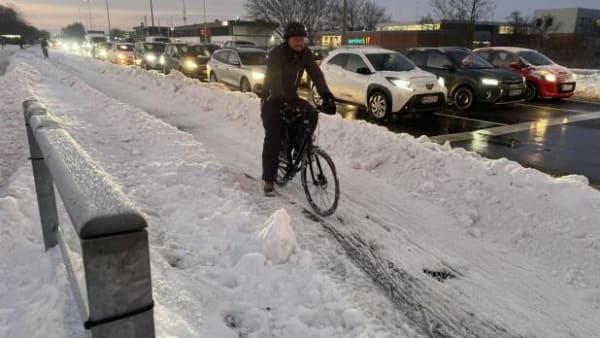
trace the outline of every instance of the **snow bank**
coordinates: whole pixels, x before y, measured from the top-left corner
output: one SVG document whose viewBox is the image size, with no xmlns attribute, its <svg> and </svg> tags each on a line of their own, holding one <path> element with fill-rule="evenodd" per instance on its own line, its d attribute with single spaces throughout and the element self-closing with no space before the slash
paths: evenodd
<svg viewBox="0 0 600 338">
<path fill-rule="evenodd" d="M 600 70 L 587 70 L 578 72 L 577 73 L 577 83 L 576 96 L 584 98 L 600 99 Z"/>
</svg>

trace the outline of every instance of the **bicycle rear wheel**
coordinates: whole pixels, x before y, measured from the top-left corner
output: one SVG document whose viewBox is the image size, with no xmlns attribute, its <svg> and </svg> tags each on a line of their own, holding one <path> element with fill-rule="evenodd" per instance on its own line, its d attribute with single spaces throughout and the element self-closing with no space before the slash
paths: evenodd
<svg viewBox="0 0 600 338">
<path fill-rule="evenodd" d="M 340 195 L 339 181 L 337 175 L 335 166 L 330 156 L 318 147 L 313 147 L 310 153 L 307 154 L 305 162 L 302 166 L 301 171 L 301 179 L 307 200 L 315 212 L 322 216 L 328 216 L 334 213 L 337 208 Z"/>
</svg>

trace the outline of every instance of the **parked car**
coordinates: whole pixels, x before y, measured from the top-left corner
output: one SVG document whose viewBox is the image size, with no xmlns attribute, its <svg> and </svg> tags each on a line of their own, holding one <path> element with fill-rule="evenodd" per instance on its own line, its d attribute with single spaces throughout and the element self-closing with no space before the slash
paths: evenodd
<svg viewBox="0 0 600 338">
<path fill-rule="evenodd" d="M 309 48 L 317 65 L 321 65 L 320 64 L 324 58 L 325 58 L 329 55 L 330 49 L 326 47 L 318 46 L 310 46 L 307 48 Z M 305 71 L 302 77 L 302 83 L 306 84 L 309 87 L 313 86 L 311 80 L 308 75 Z"/>
<path fill-rule="evenodd" d="M 166 47 L 165 43 L 155 42 L 136 42 L 134 45 L 134 64 L 139 66 L 145 69 L 161 69 L 160 58 Z"/>
<path fill-rule="evenodd" d="M 176 69 L 188 76 L 208 80 L 207 71 L 207 64 L 211 54 L 220 47 L 216 45 L 206 44 L 168 44 L 160 60 L 164 74 L 168 74 L 172 69 Z"/>
<path fill-rule="evenodd" d="M 93 57 L 97 59 L 105 61 L 109 61 L 110 59 L 110 53 L 113 43 L 109 42 L 100 42 L 95 45 Z"/>
<path fill-rule="evenodd" d="M 347 47 L 333 50 L 320 66 L 329 87 L 336 100 L 364 106 L 373 119 L 380 120 L 392 113 L 425 112 L 435 111 L 441 109 L 445 103 L 445 88 L 439 82 L 435 75 L 418 69 L 415 64 L 403 55 L 394 51 L 376 47 L 352 48 Z M 313 101 L 317 104 L 321 104 L 321 99 L 313 85 Z"/>
<path fill-rule="evenodd" d="M 125 43 L 117 42 L 112 45 L 109 56 L 112 63 L 123 65 L 133 65 L 134 61 L 134 56 L 133 52 L 134 46 L 132 43 Z"/>
<path fill-rule="evenodd" d="M 246 92 L 252 91 L 257 93 L 261 91 L 265 75 L 267 56 L 268 54 L 263 50 L 256 48 L 231 48 L 227 49 L 221 49 L 214 52 L 211 57 L 208 63 L 208 71 L 211 82 L 221 82 L 234 87 L 240 88 L 241 91 Z"/>
<path fill-rule="evenodd" d="M 541 98 L 548 98 L 559 99 L 571 97 L 574 94 L 576 86 L 576 78 L 574 73 L 565 67 L 559 65 L 541 53 L 535 50 L 523 48 L 507 47 L 476 48 L 475 52 L 498 68 L 512 70 L 520 74 L 525 77 L 527 88 L 525 98 L 528 102 Z"/>
<path fill-rule="evenodd" d="M 252 43 L 254 42 L 239 40 L 233 40 L 231 41 L 227 41 L 223 44 L 223 48 L 227 48 L 246 47 L 256 47 L 256 44 Z"/>
<path fill-rule="evenodd" d="M 496 68 L 480 56 L 465 48 L 459 47 L 442 47 L 438 48 L 415 48 L 408 51 L 407 55 L 418 67 L 437 75 L 447 88 L 449 102 L 453 103 L 458 110 L 468 110 L 475 102 L 499 104 L 519 102 L 523 101 L 526 93 L 525 79 L 521 75 L 511 71 Z"/>
</svg>

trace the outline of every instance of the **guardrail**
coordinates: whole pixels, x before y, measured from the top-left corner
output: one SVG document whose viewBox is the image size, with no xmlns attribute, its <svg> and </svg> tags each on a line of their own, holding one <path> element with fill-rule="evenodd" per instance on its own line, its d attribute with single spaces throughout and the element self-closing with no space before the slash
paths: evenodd
<svg viewBox="0 0 600 338">
<path fill-rule="evenodd" d="M 151 338 L 155 336 L 148 242 L 147 223 L 129 200 L 81 147 L 36 100 L 26 100 L 23 106 L 44 241 L 45 250 L 59 245 L 68 273 L 70 283 L 76 296 L 86 332 L 93 338 Z M 78 250 L 81 254 L 84 282 L 80 284 L 75 273 L 65 238 L 65 230 L 59 224 L 54 186 L 59 192 L 78 239 Z"/>
</svg>

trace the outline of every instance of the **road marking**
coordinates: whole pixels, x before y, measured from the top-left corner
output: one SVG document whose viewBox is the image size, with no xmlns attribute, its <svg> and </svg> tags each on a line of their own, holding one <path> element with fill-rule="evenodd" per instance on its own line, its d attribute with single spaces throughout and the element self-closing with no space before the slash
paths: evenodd
<svg viewBox="0 0 600 338">
<path fill-rule="evenodd" d="M 454 115 L 442 113 L 434 113 L 434 115 L 439 116 L 450 118 L 458 119 L 476 122 L 489 124 L 499 126 L 507 125 L 507 124 L 478 119 L 461 116 Z"/>
<path fill-rule="evenodd" d="M 532 107 L 543 109 L 554 110 L 556 111 L 567 112 L 581 113 L 580 114 L 590 113 L 589 111 L 585 111 L 573 109 L 567 109 L 551 107 L 536 105 L 532 104 L 518 103 L 517 105 L 523 106 Z"/>
<path fill-rule="evenodd" d="M 545 128 L 557 125 L 560 125 L 589 120 L 600 119 L 600 111 L 590 112 L 578 115 L 567 116 L 526 122 L 510 125 L 506 125 L 469 132 L 441 135 L 430 137 L 430 139 L 434 142 L 442 144 L 447 141 L 451 142 L 466 141 L 475 139 L 479 137 L 495 137 L 507 134 L 525 131 L 539 127 Z"/>
</svg>

